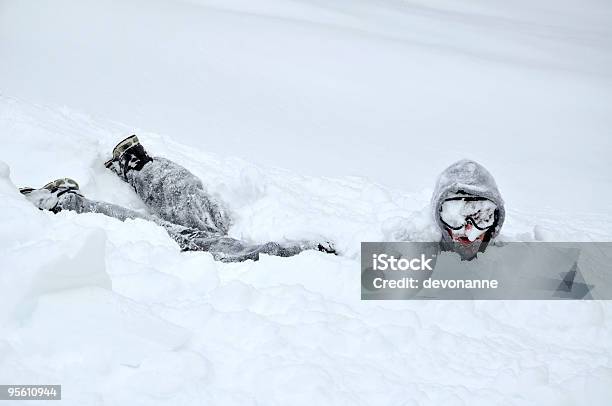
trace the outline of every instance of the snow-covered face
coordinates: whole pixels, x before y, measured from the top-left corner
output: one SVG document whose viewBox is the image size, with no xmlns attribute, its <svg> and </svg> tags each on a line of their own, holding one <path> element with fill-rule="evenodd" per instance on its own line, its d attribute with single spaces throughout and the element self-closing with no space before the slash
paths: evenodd
<svg viewBox="0 0 612 406">
<path fill-rule="evenodd" d="M 488 230 L 480 230 L 472 225 L 469 221 L 465 226 L 458 230 L 454 230 L 446 227 L 447 232 L 454 241 L 462 244 L 463 245 L 468 245 L 483 240 L 485 235 Z"/>
<path fill-rule="evenodd" d="M 440 209 L 440 219 L 445 227 L 445 231 L 455 244 L 455 249 L 464 257 L 468 259 L 474 257 L 479 250 L 482 243 L 487 233 L 495 223 L 495 211 L 497 207 L 491 200 L 473 196 L 467 195 L 452 198 L 443 202 Z"/>
<path fill-rule="evenodd" d="M 463 260 L 471 260 L 475 258 L 480 250 L 481 246 L 483 243 L 486 232 L 477 229 L 468 223 L 465 227 L 460 230 L 454 230 L 446 227 L 445 231 L 450 237 L 453 243 L 452 250 L 459 254 Z"/>
</svg>

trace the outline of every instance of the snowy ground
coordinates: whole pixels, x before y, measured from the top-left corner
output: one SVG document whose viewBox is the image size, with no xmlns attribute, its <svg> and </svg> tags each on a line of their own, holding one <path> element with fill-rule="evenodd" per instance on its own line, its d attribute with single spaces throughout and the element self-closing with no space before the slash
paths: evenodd
<svg viewBox="0 0 612 406">
<path fill-rule="evenodd" d="M 289 169 L 305 175 L 368 176 L 376 182 L 409 191 L 430 186 L 432 175 L 467 154 L 503 177 L 504 190 L 512 192 L 512 203 L 532 208 L 544 205 L 585 212 L 612 212 L 612 203 L 603 189 L 610 189 L 609 164 L 612 115 L 612 6 L 608 0 L 263 0 L 42 0 L 36 1 L 0 0 L 0 92 L 52 106 L 64 106 L 152 131 L 221 156 L 237 156 L 254 163 Z"/>
<path fill-rule="evenodd" d="M 0 218 L 0 347 L 0 383 L 57 383 L 63 385 L 65 405 L 235 404 L 536 405 L 609 404 L 612 394 L 612 306 L 607 302 L 362 302 L 359 298 L 359 241 L 436 239 L 427 205 L 436 174 L 455 159 L 469 157 L 481 161 L 493 171 L 509 208 L 501 238 L 508 240 L 612 241 L 612 175 L 610 169 L 612 115 L 610 6 L 605 2 L 453 2 L 348 1 L 176 2 L 0 1 Z M 135 129 L 152 154 L 165 156 L 185 165 L 228 202 L 237 220 L 230 234 L 254 241 L 325 237 L 335 241 L 343 256 L 335 257 L 311 251 L 289 259 L 269 257 L 241 264 L 217 264 L 207 253 L 181 253 L 163 229 L 143 221 L 120 222 L 100 215 L 53 214 L 36 210 L 16 191 L 16 186 L 39 186 L 56 177 L 70 176 L 79 181 L 86 196 L 145 210 L 132 191 L 101 165 L 118 139 Z"/>
</svg>

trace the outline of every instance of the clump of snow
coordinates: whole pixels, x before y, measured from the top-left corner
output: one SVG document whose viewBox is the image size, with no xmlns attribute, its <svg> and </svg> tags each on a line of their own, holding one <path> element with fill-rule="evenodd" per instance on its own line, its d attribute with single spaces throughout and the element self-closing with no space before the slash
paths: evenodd
<svg viewBox="0 0 612 406">
<path fill-rule="evenodd" d="M 468 216 L 478 223 L 477 223 L 482 229 L 493 224 L 494 217 L 494 213 L 496 206 L 493 202 L 486 200 L 467 201 L 459 200 L 447 200 L 442 205 L 440 215 L 443 221 L 454 227 L 464 225 L 465 221 Z"/>
<path fill-rule="evenodd" d="M 9 166 L 5 163 L 1 161 L 0 162 L 0 179 L 8 179 L 10 175 L 10 170 Z"/>
<path fill-rule="evenodd" d="M 480 230 L 474 227 L 475 228 L 470 228 L 465 234 L 469 241 L 474 241 L 479 237 L 487 231 L 485 230 Z"/>
</svg>

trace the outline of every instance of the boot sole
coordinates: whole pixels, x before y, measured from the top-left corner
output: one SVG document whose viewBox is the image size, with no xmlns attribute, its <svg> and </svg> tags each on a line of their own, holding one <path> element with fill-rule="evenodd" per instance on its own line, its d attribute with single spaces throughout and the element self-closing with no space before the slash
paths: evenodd
<svg viewBox="0 0 612 406">
<path fill-rule="evenodd" d="M 136 135 L 131 135 L 123 140 L 117 144 L 113 150 L 113 159 L 118 159 L 130 148 L 136 145 L 140 144 L 139 140 Z"/>
</svg>

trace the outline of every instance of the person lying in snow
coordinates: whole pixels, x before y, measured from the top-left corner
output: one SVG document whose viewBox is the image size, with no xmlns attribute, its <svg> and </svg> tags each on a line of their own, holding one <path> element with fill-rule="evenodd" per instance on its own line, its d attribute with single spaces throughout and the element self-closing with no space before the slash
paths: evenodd
<svg viewBox="0 0 612 406">
<path fill-rule="evenodd" d="M 473 260 L 479 252 L 484 252 L 489 242 L 499 234 L 505 218 L 504 203 L 495 181 L 490 173 L 481 165 L 474 161 L 464 159 L 453 164 L 444 170 L 439 177 L 432 198 L 432 208 L 434 218 L 442 233 L 441 245 L 443 250 L 451 250 L 457 252 L 463 260 Z"/>
<path fill-rule="evenodd" d="M 331 242 L 313 242 L 307 241 L 284 244 L 270 242 L 260 245 L 252 245 L 226 236 L 231 222 L 227 211 L 204 190 L 201 180 L 186 169 L 176 163 L 161 157 L 150 157 L 136 136 L 132 135 L 119 143 L 113 150 L 113 156 L 105 165 L 133 188 L 149 209 L 152 214 L 148 215 L 110 203 L 87 199 L 80 192 L 77 182 L 68 178 L 61 179 L 51 182 L 39 190 L 28 187 L 20 188 L 20 192 L 38 208 L 56 213 L 66 209 L 80 213 L 100 213 L 122 220 L 139 218 L 154 222 L 164 227 L 168 233 L 184 251 L 206 251 L 211 253 L 215 259 L 225 262 L 234 262 L 259 259 L 259 253 L 287 257 L 312 249 L 335 254 L 335 250 Z"/>
</svg>

